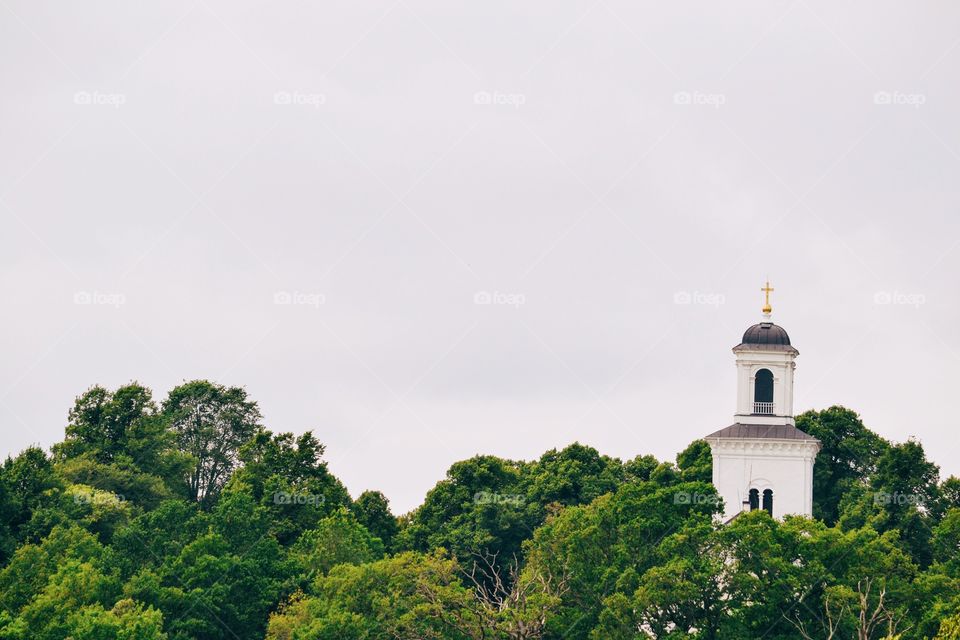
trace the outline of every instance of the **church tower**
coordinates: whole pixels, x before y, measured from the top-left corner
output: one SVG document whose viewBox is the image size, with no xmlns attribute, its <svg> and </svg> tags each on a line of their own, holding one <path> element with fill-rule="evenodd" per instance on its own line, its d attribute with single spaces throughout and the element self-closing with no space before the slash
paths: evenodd
<svg viewBox="0 0 960 640">
<path fill-rule="evenodd" d="M 813 465 L 821 445 L 817 439 L 796 428 L 793 413 L 793 392 L 795 359 L 799 353 L 792 345 L 786 331 L 771 321 L 770 294 L 773 290 L 768 283 L 762 290 L 765 294 L 762 321 L 748 328 L 741 341 L 733 350 L 736 358 L 737 396 L 734 424 L 705 437 L 711 448 L 713 461 L 713 483 L 724 502 L 724 521 L 730 520 L 742 511 L 763 508 L 777 518 L 790 514 L 812 515 L 812 493 Z"/>
</svg>

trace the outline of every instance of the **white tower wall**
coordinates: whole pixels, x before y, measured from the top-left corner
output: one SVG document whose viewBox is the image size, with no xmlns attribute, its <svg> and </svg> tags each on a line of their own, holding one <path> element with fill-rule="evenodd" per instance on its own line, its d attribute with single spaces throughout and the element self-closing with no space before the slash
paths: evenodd
<svg viewBox="0 0 960 640">
<path fill-rule="evenodd" d="M 812 485 L 814 460 L 820 447 L 816 441 L 717 438 L 711 445 L 713 456 L 713 483 L 724 502 L 723 520 L 728 520 L 745 508 L 742 503 L 748 499 L 750 489 L 758 489 L 762 509 L 762 491 L 770 488 L 773 492 L 773 516 L 777 519 L 789 514 L 812 515 Z"/>
<path fill-rule="evenodd" d="M 821 446 L 819 441 L 796 428 L 793 413 L 795 359 L 799 352 L 791 344 L 785 331 L 770 321 L 769 301 L 764 310 L 764 320 L 746 331 L 744 342 L 733 349 L 736 356 L 737 386 L 735 423 L 704 438 L 711 446 L 713 462 L 713 483 L 724 502 L 724 522 L 750 507 L 745 505 L 753 488 L 758 492 L 758 508 L 763 508 L 763 491 L 772 490 L 772 515 L 777 518 L 792 514 L 812 516 L 813 492 L 813 465 Z M 756 397 L 757 375 L 761 369 L 770 370 L 773 379 L 772 402 Z"/>
</svg>

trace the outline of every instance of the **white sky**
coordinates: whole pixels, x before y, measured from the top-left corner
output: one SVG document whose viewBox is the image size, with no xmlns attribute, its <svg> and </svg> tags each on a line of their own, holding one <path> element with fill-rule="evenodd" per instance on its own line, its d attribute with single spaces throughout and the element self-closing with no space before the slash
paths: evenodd
<svg viewBox="0 0 960 640">
<path fill-rule="evenodd" d="M 313 429 L 327 447 L 331 467 L 353 493 L 380 488 L 400 513 L 417 505 L 452 462 L 481 452 L 526 459 L 577 440 L 624 459 L 646 453 L 670 459 L 692 440 L 732 422 L 735 378 L 731 348 L 759 315 L 762 282 L 768 274 L 774 285 L 774 315 L 798 347 L 797 411 L 841 403 L 860 412 L 868 426 L 894 441 L 917 436 L 945 474 L 960 472 L 956 411 L 960 325 L 960 179 L 960 6 L 950 2 L 682 2 L 469 2 L 398 0 L 367 2 L 4 2 L 0 6 L 0 220 L 0 455 L 60 440 L 72 399 L 93 383 L 114 387 L 136 378 L 161 398 L 180 381 L 203 377 L 248 388 L 274 431 Z M 492 305 L 473 303 L 480 291 L 497 292 Z M 295 304 L 274 304 L 284 291 Z M 685 291 L 695 303 L 674 302 Z"/>
</svg>

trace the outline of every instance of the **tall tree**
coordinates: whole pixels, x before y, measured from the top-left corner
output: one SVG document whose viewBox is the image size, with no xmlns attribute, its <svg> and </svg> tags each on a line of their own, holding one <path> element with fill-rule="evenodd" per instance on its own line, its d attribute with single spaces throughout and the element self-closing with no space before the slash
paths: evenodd
<svg viewBox="0 0 960 640">
<path fill-rule="evenodd" d="M 63 457 L 72 457 L 89 451 L 98 462 L 108 463 L 123 455 L 130 455 L 131 440 L 136 439 L 146 423 L 156 416 L 157 410 L 151 391 L 135 382 L 120 387 L 112 392 L 98 385 L 92 387 L 76 399 L 73 407 L 69 412 L 65 440 L 54 448 Z M 139 462 L 149 465 L 153 460 L 146 459 Z"/>
<path fill-rule="evenodd" d="M 173 433 L 167 428 L 167 420 L 159 412 L 150 390 L 134 382 L 111 391 L 99 386 L 94 386 L 78 397 L 69 413 L 65 440 L 53 447 L 58 473 L 70 482 L 87 485 L 111 492 L 138 504 L 151 507 L 178 491 L 181 476 L 187 467 L 187 458 L 176 450 Z"/>
<path fill-rule="evenodd" d="M 204 380 L 197 380 L 180 385 L 171 391 L 163 404 L 162 410 L 175 434 L 179 449 L 193 458 L 193 466 L 186 477 L 188 496 L 204 505 L 212 504 L 237 464 L 240 447 L 261 427 L 262 417 L 256 402 L 249 400 L 244 389 L 237 387 L 227 387 Z"/>
<path fill-rule="evenodd" d="M 390 552 L 393 548 L 393 541 L 399 529 L 397 518 L 390 511 L 388 499 L 379 491 L 365 491 L 360 495 L 351 508 L 358 522 L 365 527 L 373 535 L 381 539 L 385 547 Z"/>
<path fill-rule="evenodd" d="M 813 516 L 833 525 L 839 518 L 839 506 L 844 493 L 857 483 L 865 483 L 875 470 L 880 457 L 889 445 L 886 441 L 865 427 L 857 413 L 841 406 L 834 406 L 821 411 L 808 411 L 796 417 L 797 427 L 820 440 L 823 445 L 814 466 L 813 491 Z"/>
<path fill-rule="evenodd" d="M 681 479 L 689 481 L 712 482 L 713 461 L 710 446 L 705 440 L 700 439 L 695 441 L 677 455 L 677 466 L 681 473 Z"/>
<path fill-rule="evenodd" d="M 349 493 L 339 480 L 328 471 L 327 464 L 323 459 L 324 447 L 309 431 L 295 437 L 292 433 L 273 434 L 262 428 L 239 450 L 239 460 L 243 465 L 235 471 L 225 487 L 223 493 L 248 493 L 256 501 L 271 512 L 274 533 L 283 545 L 290 544 L 306 530 L 314 528 L 321 518 L 350 503 Z"/>
<path fill-rule="evenodd" d="M 7 517 L 5 521 L 9 527 L 11 535 L 22 541 L 26 532 L 24 527 L 31 519 L 36 511 L 46 504 L 45 496 L 50 489 L 61 486 L 63 482 L 54 475 L 52 462 L 45 452 L 37 447 L 29 447 L 14 458 L 8 457 L 3 464 L 3 472 L 0 478 L 4 486 L 7 504 L 5 508 Z"/>
</svg>

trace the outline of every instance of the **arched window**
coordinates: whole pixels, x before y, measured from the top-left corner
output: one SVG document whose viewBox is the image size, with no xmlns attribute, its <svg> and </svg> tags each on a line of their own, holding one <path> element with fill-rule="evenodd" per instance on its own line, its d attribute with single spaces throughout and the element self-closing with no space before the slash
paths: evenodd
<svg viewBox="0 0 960 640">
<path fill-rule="evenodd" d="M 758 489 L 749 489 L 749 507 L 751 511 L 755 510 L 759 508 L 759 493 Z"/>
<path fill-rule="evenodd" d="M 771 371 L 767 369 L 760 369 L 755 373 L 754 388 L 754 414 L 770 415 L 774 414 L 773 400 L 774 394 L 774 384 L 773 375 Z"/>
<path fill-rule="evenodd" d="M 772 517 L 773 514 L 773 493 L 771 489 L 765 489 L 763 492 L 763 509 L 767 511 Z"/>
</svg>

